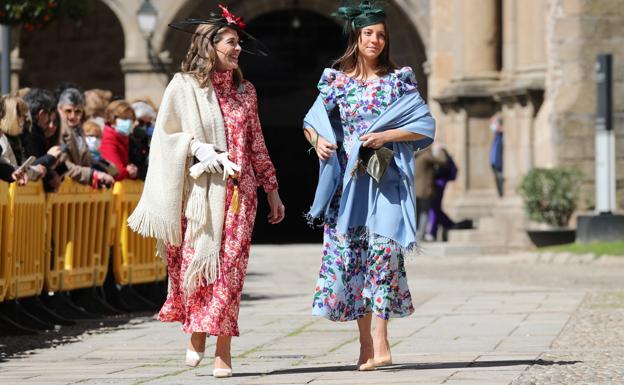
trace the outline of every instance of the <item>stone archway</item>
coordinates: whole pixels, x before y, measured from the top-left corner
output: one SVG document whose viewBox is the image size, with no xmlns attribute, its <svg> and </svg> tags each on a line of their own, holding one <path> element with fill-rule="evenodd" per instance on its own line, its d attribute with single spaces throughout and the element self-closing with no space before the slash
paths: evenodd
<svg viewBox="0 0 624 385">
<path fill-rule="evenodd" d="M 20 86 L 25 87 L 37 87 L 53 89 L 61 82 L 68 81 L 74 82 L 85 89 L 96 88 L 110 89 L 117 97 L 124 97 L 124 77 L 119 62 L 124 56 L 125 39 L 123 29 L 115 13 L 101 1 L 95 1 L 93 10 L 86 15 L 79 27 L 69 20 L 57 20 L 41 31 L 20 34 L 19 51 L 23 64 L 20 75 Z"/>
<path fill-rule="evenodd" d="M 428 94 L 428 84 L 424 66 L 427 62 L 427 49 L 429 38 L 429 0 L 395 0 L 386 2 L 387 19 L 392 37 L 392 57 L 398 66 L 411 66 L 415 71 L 421 93 L 426 101 Z M 190 17 L 198 18 L 205 17 L 217 9 L 214 3 L 197 0 L 189 0 L 182 2 L 170 2 L 162 12 L 170 17 L 159 24 L 153 39 L 154 45 L 158 51 L 169 51 L 172 62 L 172 70 L 177 71 L 189 43 L 189 37 L 179 33 L 174 33 L 166 26 L 169 22 Z M 263 0 L 262 2 L 252 1 L 233 0 L 225 2 L 234 13 L 244 16 L 247 22 L 271 12 L 291 10 L 308 11 L 322 15 L 339 25 L 339 21 L 330 16 L 336 9 L 339 3 L 334 0 Z M 329 35 L 327 39 L 336 39 Z"/>
</svg>

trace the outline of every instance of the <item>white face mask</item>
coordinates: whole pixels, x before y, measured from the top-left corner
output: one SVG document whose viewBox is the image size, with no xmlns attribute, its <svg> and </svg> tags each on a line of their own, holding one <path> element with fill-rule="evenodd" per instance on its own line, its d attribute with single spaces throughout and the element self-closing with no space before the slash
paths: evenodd
<svg viewBox="0 0 624 385">
<path fill-rule="evenodd" d="M 496 132 L 498 127 L 497 123 L 494 123 L 494 122 L 490 124 L 490 129 L 492 132 Z"/>
<path fill-rule="evenodd" d="M 101 142 L 101 138 L 94 136 L 85 136 L 85 140 L 88 147 L 90 151 L 96 151 L 99 149 Z"/>
</svg>

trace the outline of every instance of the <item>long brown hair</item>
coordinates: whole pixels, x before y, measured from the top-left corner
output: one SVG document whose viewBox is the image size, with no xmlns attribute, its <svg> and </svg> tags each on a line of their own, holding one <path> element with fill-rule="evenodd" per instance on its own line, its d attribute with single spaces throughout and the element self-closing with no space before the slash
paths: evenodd
<svg viewBox="0 0 624 385">
<path fill-rule="evenodd" d="M 338 67 L 338 69 L 344 73 L 352 73 L 352 77 L 357 78 L 362 74 L 362 62 L 360 61 L 358 44 L 363 28 L 354 29 L 350 32 L 348 37 L 347 48 L 343 55 L 337 59 L 332 63 L 332 67 Z M 385 21 L 380 24 L 383 24 L 385 32 L 385 44 L 383 49 L 378 58 L 377 65 L 374 70 L 376 75 L 381 76 L 385 75 L 398 68 L 390 58 L 390 35 L 388 27 Z"/>
<path fill-rule="evenodd" d="M 210 80 L 210 73 L 215 70 L 217 55 L 214 47 L 222 38 L 223 32 L 231 28 L 213 24 L 200 24 L 195 31 L 192 37 L 191 44 L 181 67 L 182 72 L 192 74 L 197 80 L 201 87 L 206 87 Z M 243 74 L 238 66 L 233 73 L 234 86 L 237 87 L 243 82 Z"/>
</svg>

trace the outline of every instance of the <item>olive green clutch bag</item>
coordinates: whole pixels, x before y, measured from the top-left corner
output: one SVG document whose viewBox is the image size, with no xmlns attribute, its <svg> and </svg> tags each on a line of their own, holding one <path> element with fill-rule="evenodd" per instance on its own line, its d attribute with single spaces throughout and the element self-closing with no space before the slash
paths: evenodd
<svg viewBox="0 0 624 385">
<path fill-rule="evenodd" d="M 359 158 L 354 172 L 362 174 L 365 172 L 369 174 L 378 184 L 385 173 L 388 166 L 394 155 L 393 151 L 385 147 L 381 147 L 378 149 L 374 149 L 365 147 L 361 147 L 359 153 Z"/>
</svg>

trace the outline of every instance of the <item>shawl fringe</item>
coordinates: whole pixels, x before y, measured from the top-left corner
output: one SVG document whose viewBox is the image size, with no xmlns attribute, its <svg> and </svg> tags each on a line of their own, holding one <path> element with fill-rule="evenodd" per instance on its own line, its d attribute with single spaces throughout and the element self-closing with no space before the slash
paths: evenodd
<svg viewBox="0 0 624 385">
<path fill-rule="evenodd" d="M 146 210 L 140 203 L 129 217 L 128 216 L 127 222 L 130 228 L 144 237 L 151 237 L 176 246 L 180 245 L 182 241 L 181 227 L 179 221 L 168 221 L 151 211 Z M 164 252 L 161 257 L 165 256 Z"/>
<path fill-rule="evenodd" d="M 212 84 L 202 88 L 190 74 L 176 74 L 165 91 L 150 150 L 150 165 L 141 199 L 134 212 L 128 219 L 128 225 L 140 235 L 157 238 L 156 253 L 166 261 L 167 245 L 180 246 L 184 240 L 185 244 L 194 249 L 195 253 L 183 279 L 183 290 L 185 295 L 191 295 L 203 282 L 212 283 L 219 277 L 221 240 L 225 213 L 226 185 L 220 176 L 202 172 L 195 180 L 189 174 L 190 158 L 188 151 L 191 140 L 214 144 L 218 148 L 227 149 L 227 142 L 223 120 Z M 181 219 L 186 217 L 186 231 L 182 233 Z"/>
</svg>

